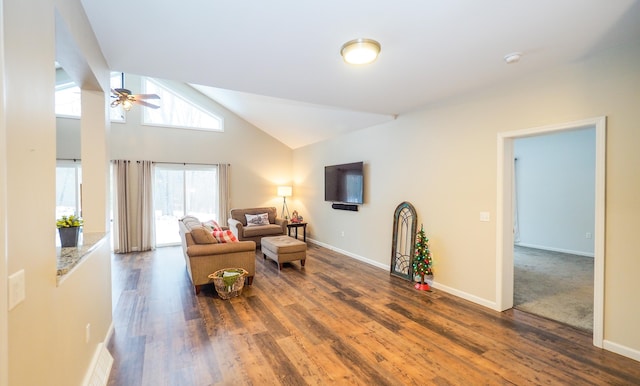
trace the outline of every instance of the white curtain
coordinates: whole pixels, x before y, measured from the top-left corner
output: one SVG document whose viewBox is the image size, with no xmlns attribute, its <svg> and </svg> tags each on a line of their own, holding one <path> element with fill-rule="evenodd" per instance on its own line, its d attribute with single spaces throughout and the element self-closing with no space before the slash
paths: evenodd
<svg viewBox="0 0 640 386">
<path fill-rule="evenodd" d="M 145 251 L 155 249 L 154 227 L 155 223 L 153 207 L 153 163 L 150 161 L 138 161 L 137 165 L 138 183 L 138 211 L 139 217 L 138 241 L 139 251 Z"/>
<path fill-rule="evenodd" d="M 114 252 L 119 253 L 126 253 L 131 252 L 132 240 L 130 240 L 131 207 L 131 202 L 129 180 L 129 173 L 130 161 L 126 160 L 112 160 L 114 191 L 114 221 L 113 225 L 114 231 L 113 238 Z"/>
<path fill-rule="evenodd" d="M 219 206 L 218 210 L 219 216 L 218 223 L 222 226 L 227 226 L 228 218 L 230 211 L 230 164 L 218 164 L 218 178 L 219 200 Z"/>
<path fill-rule="evenodd" d="M 512 204 L 513 218 L 513 229 L 514 243 L 520 243 L 520 231 L 519 226 L 518 207 L 517 180 L 518 173 L 517 172 L 517 163 L 518 159 L 516 158 L 514 159 L 512 179 L 513 183 L 512 188 L 512 194 L 513 200 Z"/>
</svg>

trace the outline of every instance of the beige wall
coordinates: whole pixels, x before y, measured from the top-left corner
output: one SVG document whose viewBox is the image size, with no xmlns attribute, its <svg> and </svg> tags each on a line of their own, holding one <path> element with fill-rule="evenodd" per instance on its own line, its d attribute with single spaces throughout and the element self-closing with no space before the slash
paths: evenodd
<svg viewBox="0 0 640 386">
<path fill-rule="evenodd" d="M 50 145 L 55 139 L 52 93 L 54 85 L 51 67 L 55 56 L 53 13 L 52 2 L 39 2 L 38 6 L 29 7 L 28 2 L 6 2 L 4 9 L 5 36 L 21 36 L 21 39 L 5 39 L 5 92 L 13 97 L 6 100 L 7 144 L 7 201 L 6 212 L 8 227 L 7 232 L 8 274 L 24 269 L 26 282 L 26 300 L 9 312 L 9 384 L 46 384 L 45 374 L 51 375 L 55 370 L 53 352 L 55 341 L 54 305 L 53 300 L 56 283 L 55 230 L 51 223 L 55 215 L 54 208 L 55 182 L 53 173 L 55 150 Z M 38 233 L 40 242 L 33 243 L 33 233 Z M 28 92 L 36 89 L 46 90 L 38 93 Z M 38 362 L 37 372 L 31 365 Z M 44 63 L 49 63 L 49 68 L 45 69 Z M 24 46 L 32 47 L 25 51 Z"/>
<path fill-rule="evenodd" d="M 59 286 L 56 281 L 55 216 L 55 186 L 56 132 L 53 105 L 55 77 L 53 67 L 56 56 L 56 18 L 55 5 L 59 4 L 59 21 L 64 22 L 75 41 L 72 45 L 91 65 L 91 71 L 79 68 L 79 73 L 84 72 L 94 79 L 94 86 L 109 80 L 105 62 L 86 23 L 79 1 L 23 0 L 4 2 L 3 11 L 5 55 L 4 59 L 3 92 L 11 97 L 6 100 L 6 146 L 1 149 L 6 160 L 6 183 L 0 179 L 7 200 L 0 203 L 3 219 L 8 225 L 6 243 L 8 275 L 24 269 L 26 299 L 8 313 L 8 375 L 8 385 L 71 385 L 80 384 L 99 343 L 105 339 L 111 322 L 111 288 L 109 254 L 104 248 L 96 250 Z M 85 326 L 91 324 L 92 338 L 85 343 Z M 96 212 L 105 209 L 105 202 L 92 204 Z M 88 143 L 100 149 L 107 147 L 103 139 L 102 143 Z M 89 172 L 104 173 L 97 164 Z M 103 124 L 93 130 L 106 130 Z"/>
<path fill-rule="evenodd" d="M 396 121 L 367 129 L 294 151 L 294 179 L 297 190 L 294 204 L 310 223 L 311 238 L 387 268 L 390 262 L 393 213 L 396 206 L 405 200 L 413 203 L 430 239 L 434 262 L 435 280 L 441 285 L 462 293 L 482 303 L 494 303 L 496 294 L 496 209 L 497 133 L 580 120 L 604 115 L 608 118 L 607 159 L 605 317 L 604 341 L 629 350 L 637 359 L 640 352 L 640 336 L 635 331 L 640 322 L 640 311 L 632 294 L 640 292 L 640 283 L 635 277 L 640 270 L 640 261 L 633 237 L 640 228 L 640 203 L 639 146 L 640 96 L 640 46 L 635 45 L 613 50 L 574 64 L 400 116 Z M 323 165 L 361 160 L 365 162 L 365 203 L 358 212 L 333 211 L 323 199 Z M 490 222 L 479 222 L 480 211 L 489 211 L 492 217 Z"/>
<path fill-rule="evenodd" d="M 164 81 L 165 84 L 180 92 L 188 93 L 193 97 L 195 102 L 224 118 L 225 131 L 221 133 L 140 125 L 142 108 L 136 107 L 127 114 L 127 124 L 112 124 L 111 143 L 111 159 L 149 160 L 164 162 L 208 163 L 227 163 L 231 165 L 231 206 L 236 207 L 251 207 L 261 205 L 274 205 L 280 201 L 275 197 L 277 184 L 290 183 L 292 154 L 291 149 L 215 102 L 183 83 Z M 133 92 L 140 87 L 139 77 L 127 75 L 126 84 Z"/>
<path fill-rule="evenodd" d="M 404 199 L 413 203 L 428 234 L 434 256 L 436 280 L 443 285 L 490 302 L 495 301 L 495 220 L 485 224 L 478 221 L 479 211 L 496 212 L 496 133 L 604 115 L 608 117 L 607 159 L 605 340 L 634 351 L 640 351 L 640 336 L 634 332 L 640 323 L 640 313 L 633 296 L 640 288 L 636 275 L 640 270 L 640 259 L 634 247 L 635 234 L 640 227 L 640 184 L 637 167 L 640 163 L 638 119 L 640 48 L 634 45 L 629 51 L 615 51 L 542 74 L 400 116 L 398 120 L 293 152 L 232 114 L 224 112 L 226 128 L 235 128 L 221 135 L 141 126 L 133 135 L 127 125 L 113 125 L 110 157 L 175 162 L 231 162 L 233 206 L 280 205 L 280 200 L 272 196 L 276 185 L 288 182 L 291 169 L 295 185 L 290 210 L 297 209 L 310 223 L 310 235 L 316 240 L 382 266 L 389 265 L 393 209 Z M 27 284 L 27 300 L 9 313 L 9 384 L 75 384 L 85 370 L 97 339 L 86 346 L 76 327 L 84 327 L 87 315 L 77 313 L 88 299 L 104 311 L 111 282 L 102 282 L 100 294 L 55 287 L 54 228 L 48 225 L 54 215 L 55 123 L 53 116 L 53 0 L 24 0 L 4 4 L 5 42 L 5 91 L 12 97 L 6 101 L 6 195 L 8 204 L 0 203 L 7 225 L 8 274 L 25 268 Z M 365 204 L 359 212 L 334 211 L 323 200 L 323 165 L 361 160 L 367 162 Z M 97 257 L 63 285 L 84 286 L 91 276 L 107 277 L 105 261 Z M 85 27 L 82 18 L 72 16 L 70 29 L 75 37 Z M 63 341 L 70 346 L 68 355 L 60 356 L 58 346 Z M 73 306 L 72 320 L 64 320 L 64 308 Z M 59 2 L 72 5 L 81 10 L 79 0 Z M 33 232 L 41 236 L 43 243 L 33 243 Z M 91 67 L 101 59 L 90 56 Z M 84 48 L 85 36 L 78 43 Z"/>
<path fill-rule="evenodd" d="M 5 91 L 4 65 L 5 61 L 4 50 L 4 39 L 0 39 L 0 288 L 7 288 L 7 266 L 6 243 L 6 192 L 7 188 L 6 179 L 6 164 L 7 160 L 6 155 L 7 149 L 6 145 L 5 102 Z M 0 386 L 8 386 L 8 341 L 7 312 L 8 301 L 7 296 L 0 296 Z M 3 0 L 0 0 L 0 31 L 4 31 Z"/>
<path fill-rule="evenodd" d="M 136 106 L 126 114 L 126 123 L 112 123 L 110 137 L 110 159 L 149 160 L 160 162 L 191 163 L 203 163 L 207 164 L 224 163 L 231 164 L 231 207 L 277 206 L 279 213 L 283 200 L 275 196 L 277 185 L 291 183 L 292 150 L 283 144 L 184 83 L 165 80 L 161 82 L 184 95 L 189 95 L 194 102 L 221 116 L 224 120 L 225 132 L 214 132 L 142 125 L 142 107 Z M 57 140 L 58 154 L 60 158 L 79 158 L 77 139 L 80 123 L 78 119 L 57 118 L 58 135 Z M 133 74 L 126 74 L 125 86 L 134 93 L 141 92 L 141 77 Z M 137 187 L 133 185 L 131 196 L 135 197 Z M 136 178 L 134 169 L 132 178 Z"/>
</svg>

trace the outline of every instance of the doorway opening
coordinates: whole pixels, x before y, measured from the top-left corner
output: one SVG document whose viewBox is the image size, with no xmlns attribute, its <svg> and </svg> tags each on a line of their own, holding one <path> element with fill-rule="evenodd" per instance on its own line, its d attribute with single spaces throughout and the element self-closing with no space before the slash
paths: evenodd
<svg viewBox="0 0 640 386">
<path fill-rule="evenodd" d="M 593 330 L 593 239 L 595 210 L 595 127 L 575 130 L 567 130 L 522 138 L 514 139 L 514 192 L 514 308 L 564 323 L 588 331 Z"/>
<path fill-rule="evenodd" d="M 513 193 L 514 175 L 514 141 L 519 138 L 524 138 L 565 131 L 595 127 L 595 204 L 593 240 L 594 257 L 593 278 L 593 344 L 598 347 L 602 347 L 603 339 L 604 267 L 604 230 L 605 208 L 604 202 L 605 180 L 606 117 L 599 117 L 578 121 L 514 131 L 498 134 L 497 213 L 497 280 L 496 293 L 497 305 L 500 310 L 513 308 L 514 288 L 514 197 Z"/>
</svg>

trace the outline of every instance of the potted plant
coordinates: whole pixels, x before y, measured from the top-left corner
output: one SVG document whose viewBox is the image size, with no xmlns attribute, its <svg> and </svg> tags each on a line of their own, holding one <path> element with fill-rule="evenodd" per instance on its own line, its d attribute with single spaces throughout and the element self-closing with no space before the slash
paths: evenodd
<svg viewBox="0 0 640 386">
<path fill-rule="evenodd" d="M 80 229 L 83 223 L 83 219 L 77 216 L 73 215 L 63 216 L 56 221 L 56 225 L 59 231 L 60 238 L 61 242 L 61 247 L 73 247 L 77 246 L 78 241 L 78 237 Z"/>
</svg>

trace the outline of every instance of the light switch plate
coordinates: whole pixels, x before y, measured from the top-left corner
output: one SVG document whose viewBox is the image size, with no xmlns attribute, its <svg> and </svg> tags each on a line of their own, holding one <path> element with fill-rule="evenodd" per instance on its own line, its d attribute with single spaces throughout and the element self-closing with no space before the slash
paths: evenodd
<svg viewBox="0 0 640 386">
<path fill-rule="evenodd" d="M 16 272 L 9 276 L 9 310 L 12 310 L 14 308 L 25 299 L 25 274 L 24 269 Z"/>
</svg>

